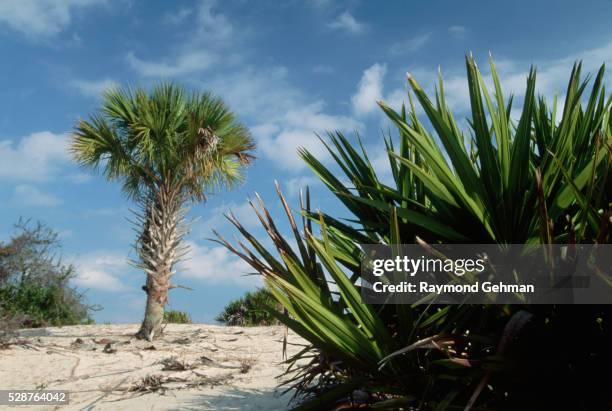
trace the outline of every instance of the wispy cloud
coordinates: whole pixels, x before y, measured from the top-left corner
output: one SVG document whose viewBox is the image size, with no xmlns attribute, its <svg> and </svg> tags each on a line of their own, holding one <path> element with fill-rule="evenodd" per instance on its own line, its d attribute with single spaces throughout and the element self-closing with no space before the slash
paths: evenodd
<svg viewBox="0 0 612 411">
<path fill-rule="evenodd" d="M 383 83 L 387 68 L 386 64 L 376 63 L 364 71 L 361 78 L 356 92 L 351 99 L 353 110 L 357 115 L 363 115 L 371 113 L 377 110 L 377 106 L 376 102 L 382 98 L 383 94 Z"/>
<path fill-rule="evenodd" d="M 283 116 L 279 118 L 274 127 L 269 127 L 266 133 L 265 127 L 254 130 L 254 135 L 258 138 L 260 150 L 269 158 L 276 162 L 276 166 L 290 170 L 297 171 L 307 166 L 297 153 L 298 148 L 304 148 L 321 161 L 326 161 L 329 157 L 327 150 L 318 139 L 317 134 L 324 135 L 326 131 L 338 130 L 345 132 L 351 132 L 363 128 L 363 124 L 349 116 L 327 114 L 324 110 L 325 106 L 323 100 L 306 105 L 289 108 Z"/>
<path fill-rule="evenodd" d="M 247 263 L 237 257 L 223 246 L 216 246 L 210 247 L 202 246 L 194 242 L 188 242 L 190 249 L 187 259 L 179 264 L 178 271 L 180 277 L 200 280 L 204 280 L 208 283 L 222 283 L 261 284 L 261 279 L 257 276 L 244 276 L 254 271 Z"/>
<path fill-rule="evenodd" d="M 202 1 L 194 15 L 198 21 L 190 36 L 191 40 L 179 52 L 177 56 L 150 61 L 145 60 L 132 53 L 128 54 L 128 64 L 143 77 L 179 77 L 200 88 L 213 90 L 225 100 L 233 110 L 240 114 L 252 131 L 257 141 L 260 152 L 265 157 L 272 160 L 273 167 L 297 171 L 306 166 L 297 153 L 298 147 L 305 147 L 324 160 L 329 156 L 315 134 L 336 129 L 349 132 L 364 127 L 361 123 L 347 116 L 328 113 L 323 100 L 309 98 L 307 93 L 290 83 L 288 70 L 282 66 L 260 66 L 243 62 L 239 65 L 235 63 L 231 56 L 244 54 L 239 41 L 235 41 L 237 35 L 236 24 L 219 11 L 215 1 Z M 216 48 L 220 47 L 217 41 L 201 41 L 212 36 L 232 44 L 224 46 L 222 53 Z M 340 20 L 348 22 L 350 30 L 361 30 L 363 26 L 346 18 Z M 221 62 L 225 69 L 218 73 L 212 66 L 218 67 Z M 319 67 L 318 72 L 330 71 L 325 67 Z M 208 76 L 197 76 L 201 71 L 206 71 Z"/>
<path fill-rule="evenodd" d="M 17 185 L 14 190 L 12 201 L 16 204 L 21 206 L 40 207 L 54 207 L 61 204 L 62 200 L 54 194 L 45 192 L 36 187 L 29 185 Z"/>
<path fill-rule="evenodd" d="M 73 14 L 76 9 L 80 9 L 102 3 L 105 0 L 2 0 L 0 3 L 0 23 L 5 25 L 12 29 L 21 33 L 30 39 L 35 39 L 55 36 L 64 30 L 71 22 Z"/>
<path fill-rule="evenodd" d="M 130 268 L 126 257 L 120 253 L 108 251 L 100 251 L 82 255 L 76 258 L 74 263 L 77 270 L 77 276 L 73 282 L 80 287 L 105 291 L 124 291 L 129 288 L 121 281 L 121 277 L 127 273 Z"/>
<path fill-rule="evenodd" d="M 346 11 L 341 14 L 334 20 L 328 23 L 327 27 L 337 30 L 341 30 L 353 34 L 359 34 L 363 33 L 367 30 L 368 26 L 364 23 L 357 21 L 353 15 L 350 12 Z"/>
<path fill-rule="evenodd" d="M 283 67 L 249 67 L 236 71 L 230 71 L 222 75 L 213 77 L 204 82 L 197 83 L 200 87 L 214 90 L 227 101 L 232 109 L 249 119 L 248 125 L 257 141 L 260 153 L 270 160 L 271 166 L 297 172 L 307 166 L 299 157 L 297 153 L 298 147 L 305 147 L 324 162 L 329 155 L 314 133 L 324 134 L 328 130 L 338 129 L 347 132 L 363 128 L 363 124 L 351 117 L 329 113 L 323 100 L 312 100 L 301 90 L 290 83 L 288 70 Z"/>
<path fill-rule="evenodd" d="M 453 36 L 457 38 L 464 38 L 467 32 L 467 30 L 464 26 L 458 25 L 453 25 L 448 28 L 448 32 Z"/>
<path fill-rule="evenodd" d="M 18 144 L 11 140 L 0 140 L 0 178 L 24 181 L 44 181 L 52 179 L 59 171 L 63 165 L 69 161 L 69 156 L 67 150 L 67 136 L 63 134 L 57 134 L 47 131 L 43 131 L 30 134 L 20 139 Z"/>
<path fill-rule="evenodd" d="M 583 62 L 583 73 L 595 73 L 604 62 L 608 65 L 612 62 L 612 41 L 599 47 L 574 53 L 558 58 L 545 60 L 525 61 L 518 59 L 494 58 L 504 92 L 507 96 L 511 94 L 515 95 L 514 114 L 520 109 L 526 86 L 526 79 L 530 66 L 534 65 L 537 69 L 537 93 L 551 100 L 554 95 L 563 96 L 570 74 L 572 64 L 579 60 Z M 442 68 L 446 103 L 454 113 L 463 115 L 469 112 L 470 102 L 467 80 L 462 66 Z M 438 70 L 434 67 L 420 66 L 411 70 L 410 74 L 429 94 L 433 93 L 434 85 L 437 81 Z M 399 108 L 406 97 L 405 86 L 403 85 L 382 98 L 394 107 Z M 492 89 L 492 79 L 488 64 L 481 64 L 480 67 L 486 84 Z M 563 107 L 564 99 L 558 98 L 559 110 Z M 405 84 L 405 78 L 394 80 L 395 85 L 400 82 Z"/>
<path fill-rule="evenodd" d="M 68 84 L 82 95 L 86 97 L 99 98 L 103 93 L 109 89 L 116 87 L 118 84 L 117 82 L 108 78 L 97 80 L 71 80 Z"/>
<path fill-rule="evenodd" d="M 205 70 L 217 61 L 217 56 L 207 51 L 194 51 L 179 55 L 175 60 L 165 61 L 149 61 L 138 58 L 131 51 L 127 56 L 127 60 L 130 66 L 142 76 L 151 77 L 174 77 L 191 74 Z"/>
<path fill-rule="evenodd" d="M 389 50 L 391 54 L 396 55 L 400 55 L 408 53 L 412 53 L 418 51 L 424 47 L 430 40 L 433 34 L 429 33 L 426 33 L 421 35 L 413 37 L 403 41 L 392 44 Z"/>
<path fill-rule="evenodd" d="M 90 181 L 92 177 L 92 175 L 87 173 L 81 172 L 75 172 L 67 175 L 67 180 L 74 184 L 83 184 Z"/>
<path fill-rule="evenodd" d="M 163 21 L 167 24 L 174 25 L 178 25 L 182 23 L 189 17 L 194 13 L 193 9 L 189 8 L 180 8 L 174 12 L 166 13 L 163 18 Z"/>
<path fill-rule="evenodd" d="M 146 77 L 177 77 L 191 75 L 204 71 L 221 62 L 228 64 L 236 57 L 227 53 L 227 48 L 235 39 L 234 25 L 224 14 L 217 12 L 217 0 L 201 0 L 195 9 L 180 9 L 174 13 L 166 15 L 166 20 L 171 23 L 179 24 L 193 15 L 195 20 L 191 26 L 194 30 L 188 35 L 188 40 L 177 47 L 174 55 L 162 60 L 147 60 L 137 56 L 133 51 L 127 54 L 126 59 L 130 67 L 140 75 Z M 223 48 L 223 53 L 218 51 Z"/>
<path fill-rule="evenodd" d="M 192 230 L 193 236 L 198 239 L 206 239 L 214 237 L 212 230 L 221 231 L 228 226 L 228 222 L 224 216 L 226 214 L 232 213 L 246 228 L 259 227 L 259 221 L 254 211 L 248 202 L 239 203 L 233 202 L 225 202 L 205 212 L 212 217 L 197 221 Z"/>
<path fill-rule="evenodd" d="M 217 0 L 202 0 L 197 10 L 197 25 L 196 23 L 198 38 L 202 41 L 208 42 L 217 41 L 226 41 L 231 39 L 234 33 L 234 24 L 223 14 L 215 12 L 217 4 Z"/>
</svg>

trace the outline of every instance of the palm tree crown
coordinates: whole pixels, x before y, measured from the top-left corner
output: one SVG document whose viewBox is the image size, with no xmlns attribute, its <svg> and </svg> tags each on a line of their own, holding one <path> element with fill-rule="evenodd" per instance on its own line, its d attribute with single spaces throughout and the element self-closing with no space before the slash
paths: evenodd
<svg viewBox="0 0 612 411">
<path fill-rule="evenodd" d="M 253 141 L 247 128 L 236 120 L 235 116 L 221 99 L 209 93 L 188 93 L 181 87 L 171 84 L 161 84 L 148 93 L 142 89 L 113 89 L 105 93 L 100 110 L 89 119 L 79 121 L 74 131 L 71 149 L 77 161 L 82 165 L 101 170 L 109 180 L 120 180 L 123 184 L 123 190 L 130 198 L 139 199 L 146 198 L 151 190 L 155 191 L 163 186 L 184 198 L 196 201 L 202 200 L 207 193 L 221 186 L 230 186 L 243 179 L 242 168 L 252 160 Z"/>
</svg>

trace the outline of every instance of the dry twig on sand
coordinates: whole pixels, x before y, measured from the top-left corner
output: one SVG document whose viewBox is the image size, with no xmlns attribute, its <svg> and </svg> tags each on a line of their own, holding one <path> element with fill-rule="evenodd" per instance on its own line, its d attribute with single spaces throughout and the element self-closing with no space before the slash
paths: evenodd
<svg viewBox="0 0 612 411">
<path fill-rule="evenodd" d="M 210 377 L 194 372 L 200 378 L 193 380 L 189 380 L 184 378 L 174 377 L 168 377 L 161 375 L 147 375 L 126 389 L 120 391 L 139 393 L 142 395 L 157 392 L 163 395 L 169 390 L 177 390 L 207 386 L 212 388 L 219 386 L 232 379 L 231 375 L 212 377 Z M 169 386 L 165 384 L 173 384 Z"/>
<path fill-rule="evenodd" d="M 162 371 L 187 371 L 196 368 L 195 364 L 190 364 L 183 360 L 180 360 L 173 356 L 172 357 L 166 358 L 159 361 L 159 363 L 163 365 Z"/>
<path fill-rule="evenodd" d="M 249 357 L 251 358 L 244 358 L 240 359 L 240 367 L 239 369 L 241 374 L 245 374 L 249 372 L 256 361 L 255 358 Z"/>
<path fill-rule="evenodd" d="M 126 390 L 132 392 L 138 392 L 143 394 L 161 391 L 162 394 L 164 394 L 168 388 L 163 386 L 163 384 L 171 382 L 186 382 L 187 380 L 181 378 L 173 377 L 167 377 L 160 375 L 147 375 L 140 380 L 135 383 Z"/>
</svg>

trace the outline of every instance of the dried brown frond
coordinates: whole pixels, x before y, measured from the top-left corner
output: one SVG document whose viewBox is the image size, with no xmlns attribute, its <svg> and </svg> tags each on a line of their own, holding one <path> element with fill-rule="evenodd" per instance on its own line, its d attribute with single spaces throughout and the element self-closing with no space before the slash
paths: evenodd
<svg viewBox="0 0 612 411">
<path fill-rule="evenodd" d="M 158 362 L 163 365 L 162 371 L 187 371 L 196 368 L 195 364 L 190 364 L 183 360 L 180 360 L 176 357 L 173 356 L 163 359 Z"/>
</svg>

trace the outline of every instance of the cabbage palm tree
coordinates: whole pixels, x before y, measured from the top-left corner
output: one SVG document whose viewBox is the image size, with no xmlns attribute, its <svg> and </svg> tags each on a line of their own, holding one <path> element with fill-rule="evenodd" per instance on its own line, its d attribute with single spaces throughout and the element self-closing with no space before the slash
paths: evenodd
<svg viewBox="0 0 612 411">
<path fill-rule="evenodd" d="M 143 288 L 147 295 L 146 312 L 137 337 L 150 340 L 161 334 L 164 308 L 168 298 L 168 290 L 177 286 L 170 282 L 176 263 L 188 251 L 183 239 L 189 228 L 185 216 L 189 205 L 203 201 L 209 193 L 223 187 L 229 187 L 242 180 L 244 168 L 253 158 L 254 143 L 247 128 L 236 120 L 235 116 L 221 99 L 209 93 L 188 93 L 182 88 L 172 84 L 160 84 L 149 93 L 142 89 L 112 89 L 105 94 L 99 111 L 76 125 L 72 135 L 71 150 L 77 162 L 84 166 L 99 170 L 108 180 L 121 182 L 124 193 L 140 207 L 135 222 L 139 234 L 135 243 L 138 258 L 134 263 L 146 273 L 146 284 Z"/>
</svg>

